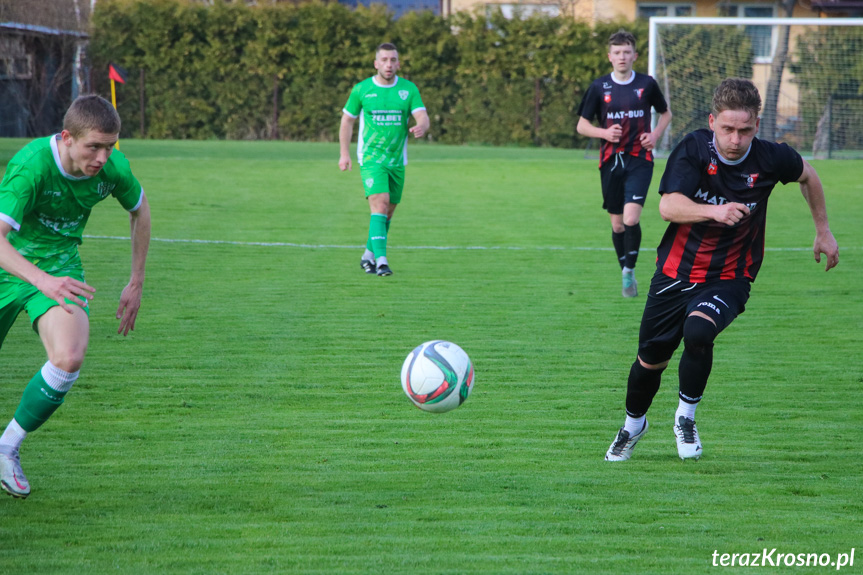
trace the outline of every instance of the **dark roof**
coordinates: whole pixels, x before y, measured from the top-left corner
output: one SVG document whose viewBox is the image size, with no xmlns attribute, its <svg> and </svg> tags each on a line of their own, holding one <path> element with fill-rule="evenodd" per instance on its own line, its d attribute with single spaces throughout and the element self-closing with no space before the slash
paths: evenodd
<svg viewBox="0 0 863 575">
<path fill-rule="evenodd" d="M 87 34 L 90 16 L 90 0 L 0 0 L 0 22 L 6 27 L 13 26 L 17 29 L 40 33 Z"/>
<path fill-rule="evenodd" d="M 0 22 L 0 30 L 14 30 L 18 31 L 49 35 L 68 36 L 74 36 L 84 38 L 89 37 L 86 33 L 75 30 L 66 30 L 50 28 L 43 26 L 25 24 L 13 22 Z"/>
</svg>

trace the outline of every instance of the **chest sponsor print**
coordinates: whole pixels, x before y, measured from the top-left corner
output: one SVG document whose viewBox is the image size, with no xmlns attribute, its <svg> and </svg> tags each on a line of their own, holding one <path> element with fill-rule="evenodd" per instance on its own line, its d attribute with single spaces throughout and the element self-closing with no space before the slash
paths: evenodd
<svg viewBox="0 0 863 575">
<path fill-rule="evenodd" d="M 395 125 L 400 125 L 403 121 L 403 115 L 401 111 L 397 110 L 375 110 L 371 112 L 373 122 L 378 125 L 384 125 L 388 126 Z"/>
</svg>

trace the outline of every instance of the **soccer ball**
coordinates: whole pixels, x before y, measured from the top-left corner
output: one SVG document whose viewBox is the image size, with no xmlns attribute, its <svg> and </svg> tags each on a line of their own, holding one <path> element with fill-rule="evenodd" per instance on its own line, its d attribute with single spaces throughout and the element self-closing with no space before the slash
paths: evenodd
<svg viewBox="0 0 863 575">
<path fill-rule="evenodd" d="M 422 344 L 409 353 L 402 367 L 401 376 L 403 390 L 415 406 L 424 411 L 443 413 L 454 409 L 465 402 L 473 388 L 474 372 L 472 364 L 467 354 L 456 344 L 440 340 L 434 340 Z"/>
</svg>

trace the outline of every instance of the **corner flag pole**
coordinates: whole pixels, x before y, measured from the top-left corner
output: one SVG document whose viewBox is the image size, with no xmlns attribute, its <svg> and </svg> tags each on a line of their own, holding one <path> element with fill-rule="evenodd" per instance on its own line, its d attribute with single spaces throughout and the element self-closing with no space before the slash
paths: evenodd
<svg viewBox="0 0 863 575">
<path fill-rule="evenodd" d="M 109 63 L 109 74 L 111 89 L 112 106 L 117 110 L 115 81 L 124 84 L 126 83 L 127 71 L 113 63 Z M 119 139 L 115 144 L 115 148 L 119 150 Z"/>
<path fill-rule="evenodd" d="M 112 104 L 116 110 L 117 109 L 116 100 L 116 95 L 115 82 L 113 78 L 110 79 L 111 91 Z M 119 144 L 119 138 L 115 144 L 115 148 L 119 150 L 120 149 Z"/>
</svg>

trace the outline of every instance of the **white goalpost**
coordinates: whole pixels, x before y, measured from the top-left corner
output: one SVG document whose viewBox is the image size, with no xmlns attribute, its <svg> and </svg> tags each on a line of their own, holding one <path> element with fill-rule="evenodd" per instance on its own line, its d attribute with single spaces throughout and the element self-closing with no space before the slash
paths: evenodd
<svg viewBox="0 0 863 575">
<path fill-rule="evenodd" d="M 659 154 L 668 153 L 687 132 L 706 126 L 714 88 L 725 77 L 733 76 L 750 78 L 760 90 L 763 104 L 759 137 L 789 143 L 804 155 L 817 158 L 863 158 L 863 18 L 773 18 L 651 17 L 649 25 L 649 74 L 656 79 L 669 102 L 674 117 L 658 149 Z"/>
</svg>

